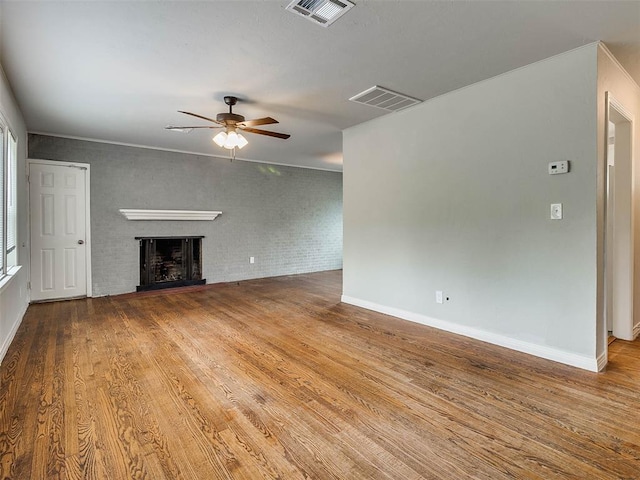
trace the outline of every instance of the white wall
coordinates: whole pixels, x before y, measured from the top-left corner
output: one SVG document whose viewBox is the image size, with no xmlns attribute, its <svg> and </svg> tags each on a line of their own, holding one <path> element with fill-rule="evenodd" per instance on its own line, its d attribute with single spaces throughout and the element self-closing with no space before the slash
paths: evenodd
<svg viewBox="0 0 640 480">
<path fill-rule="evenodd" d="M 638 152 L 640 144 L 640 88 L 605 47 L 601 44 L 598 49 L 597 106 L 597 136 L 598 170 L 597 182 L 598 196 L 598 245 L 604 245 L 604 217 L 606 186 L 606 133 L 605 129 L 606 119 L 606 91 L 622 106 L 626 113 L 633 117 L 631 177 L 632 181 L 631 191 L 622 192 L 632 201 L 630 228 L 636 228 L 628 248 L 632 251 L 628 254 L 633 263 L 630 274 L 633 279 L 632 293 L 633 297 L 632 313 L 633 332 L 637 335 L 640 330 L 640 210 L 638 194 L 640 190 L 640 156 Z M 607 344 L 605 320 L 603 315 L 604 271 L 604 257 L 598 256 L 598 269 L 601 274 L 598 278 L 598 306 L 597 351 L 599 356 L 605 353 Z M 616 176 L 616 189 L 626 184 L 625 179 Z M 616 160 L 616 171 L 621 164 Z M 626 167 L 625 174 L 630 169 Z M 599 253 L 604 250 L 599 248 Z"/>
<path fill-rule="evenodd" d="M 0 362 L 3 359 L 26 310 L 28 303 L 27 281 L 28 275 L 28 258 L 26 244 L 23 243 L 27 237 L 27 204 L 25 171 L 27 138 L 25 124 L 3 70 L 0 65 L 0 109 L 12 132 L 17 136 L 18 148 L 18 234 L 17 242 L 18 248 L 18 263 L 23 266 L 8 279 L 1 280 L 0 297 Z"/>
<path fill-rule="evenodd" d="M 592 44 L 425 102 L 419 106 L 348 129 L 344 134 L 344 301 L 592 370 L 596 370 L 596 301 L 597 275 L 596 252 L 596 126 L 597 44 Z M 570 160 L 570 174 L 551 176 L 547 173 L 548 161 Z M 549 220 L 550 203 L 563 203 L 565 218 L 560 221 Z M 441 290 L 451 299 L 442 305 L 435 302 L 435 290 Z"/>
</svg>

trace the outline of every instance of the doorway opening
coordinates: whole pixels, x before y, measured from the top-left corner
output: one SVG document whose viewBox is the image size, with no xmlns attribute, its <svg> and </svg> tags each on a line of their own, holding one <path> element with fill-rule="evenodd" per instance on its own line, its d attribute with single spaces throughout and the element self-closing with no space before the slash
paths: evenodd
<svg viewBox="0 0 640 480">
<path fill-rule="evenodd" d="M 604 312 L 606 333 L 609 338 L 607 344 L 616 338 L 627 340 L 634 340 L 634 217 L 635 213 L 633 181 L 634 167 L 632 160 L 632 137 L 633 127 L 632 118 L 625 109 L 607 92 L 606 129 L 607 134 L 606 165 L 605 251 L 605 281 Z"/>
</svg>

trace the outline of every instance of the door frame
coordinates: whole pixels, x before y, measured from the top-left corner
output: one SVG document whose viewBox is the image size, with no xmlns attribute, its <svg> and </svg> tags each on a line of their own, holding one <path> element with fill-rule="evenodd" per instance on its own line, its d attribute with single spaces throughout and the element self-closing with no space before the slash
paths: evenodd
<svg viewBox="0 0 640 480">
<path fill-rule="evenodd" d="M 91 244 L 91 231 L 90 226 L 91 222 L 90 205 L 90 164 L 78 162 L 69 162 L 27 158 L 27 170 L 29 195 L 27 195 L 28 221 L 28 225 L 27 232 L 29 244 L 29 267 L 28 278 L 30 291 L 31 284 L 32 260 L 31 256 L 32 252 L 31 247 L 31 215 L 30 192 L 31 187 L 30 178 L 32 164 L 40 164 L 58 166 L 74 167 L 83 169 L 85 172 L 85 248 L 84 250 L 86 255 L 85 264 L 86 297 L 93 297 L 92 291 Z"/>
<path fill-rule="evenodd" d="M 629 244 L 629 251 L 623 252 L 629 260 L 631 271 L 628 279 L 622 286 L 629 301 L 629 305 L 625 305 L 625 309 L 630 312 L 629 325 L 624 326 L 624 330 L 628 330 L 625 335 L 619 338 L 632 341 L 635 317 L 639 313 L 634 311 L 634 295 L 639 286 L 635 284 L 634 264 L 636 259 L 635 244 L 635 236 L 636 216 L 639 212 L 636 203 L 638 193 L 635 187 L 636 164 L 634 165 L 633 145 L 634 117 L 608 90 L 605 94 L 606 105 L 605 110 L 605 163 L 607 175 L 607 186 L 609 181 L 609 150 L 608 146 L 609 128 L 609 122 L 620 123 L 628 122 L 630 130 L 628 167 L 630 172 L 629 180 L 630 184 L 631 205 L 629 206 L 630 222 L 630 228 L 627 240 Z M 605 351 L 608 357 L 608 332 L 607 305 L 615 299 L 606 297 L 609 288 L 607 285 L 610 269 L 616 267 L 609 262 L 604 265 L 605 284 L 604 289 L 605 301 L 603 302 L 604 310 L 603 324 L 605 343 Z M 605 232 L 605 239 L 604 243 L 605 253 L 604 258 L 607 258 L 608 245 L 612 240 L 616 245 L 615 232 L 613 240 L 607 234 L 607 216 L 609 198 L 605 193 L 605 220 L 604 224 Z M 616 116 L 624 118 L 623 122 L 613 122 L 611 110 L 615 110 Z M 618 164 L 621 159 L 614 157 L 614 163 Z M 614 313 L 614 337 L 616 328 Z M 616 139 L 619 137 L 616 130 Z"/>
</svg>

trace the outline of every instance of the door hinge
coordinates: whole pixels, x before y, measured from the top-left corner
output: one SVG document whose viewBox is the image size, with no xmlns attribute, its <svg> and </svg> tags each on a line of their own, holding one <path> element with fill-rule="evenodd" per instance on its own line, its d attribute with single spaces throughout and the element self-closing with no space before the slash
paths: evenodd
<svg viewBox="0 0 640 480">
<path fill-rule="evenodd" d="M 31 281 L 27 282 L 27 289 L 30 290 L 31 288 L 31 282 L 29 282 Z"/>
<path fill-rule="evenodd" d="M 30 175 L 27 174 L 26 177 L 26 182 L 29 183 L 30 183 Z"/>
</svg>

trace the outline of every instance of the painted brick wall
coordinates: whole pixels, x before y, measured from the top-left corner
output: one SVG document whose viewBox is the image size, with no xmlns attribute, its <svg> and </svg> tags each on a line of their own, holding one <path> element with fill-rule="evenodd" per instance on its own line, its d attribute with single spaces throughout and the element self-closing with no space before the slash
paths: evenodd
<svg viewBox="0 0 640 480">
<path fill-rule="evenodd" d="M 327 270 L 342 268 L 342 173 L 280 166 L 201 156 L 32 134 L 29 138 L 29 158 L 89 163 L 91 167 L 91 218 L 93 290 L 95 296 L 132 292 L 139 283 L 139 246 L 135 236 L 203 235 L 203 273 L 208 283 L 212 283 Z M 218 210 L 224 212 L 213 221 L 129 221 L 119 212 L 119 208 L 133 208 L 203 210 Z M 249 256 L 255 256 L 255 264 L 249 264 Z"/>
</svg>

